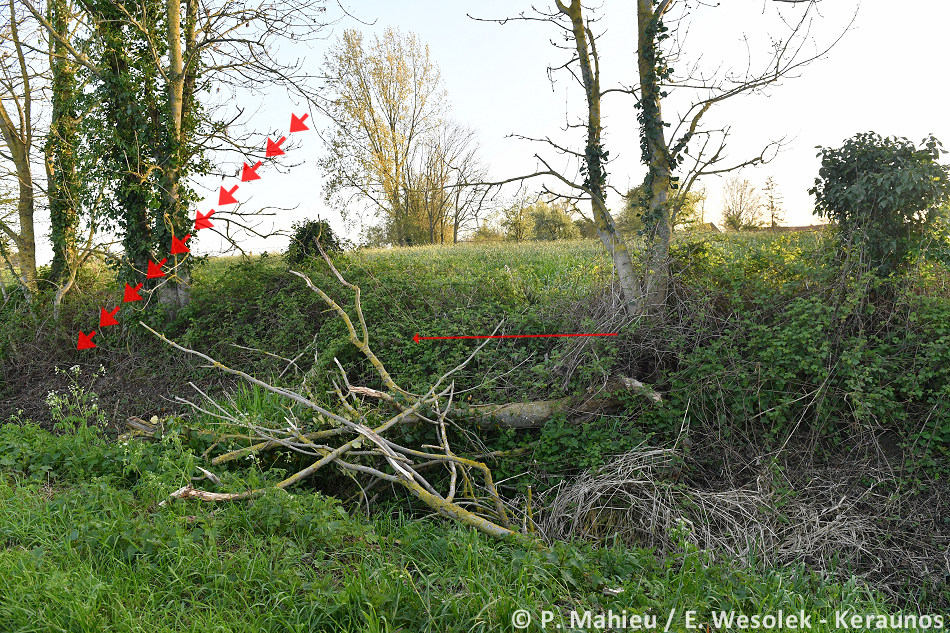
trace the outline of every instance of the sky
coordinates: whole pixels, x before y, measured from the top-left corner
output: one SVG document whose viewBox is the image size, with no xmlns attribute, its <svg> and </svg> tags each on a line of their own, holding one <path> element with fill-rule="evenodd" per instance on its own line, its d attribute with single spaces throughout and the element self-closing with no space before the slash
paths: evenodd
<svg viewBox="0 0 950 633">
<path fill-rule="evenodd" d="M 805 56 L 842 38 L 827 54 L 761 95 L 736 97 L 714 107 L 707 116 L 709 128 L 730 128 L 724 164 L 739 163 L 759 154 L 770 141 L 785 138 L 783 149 L 769 164 L 737 173 L 760 189 L 769 175 L 775 179 L 784 198 L 787 225 L 816 223 L 808 188 L 813 186 L 820 163 L 816 146 L 837 147 L 854 134 L 867 131 L 906 137 L 918 144 L 930 132 L 950 146 L 949 90 L 941 68 L 946 58 L 946 29 L 950 21 L 950 1 L 925 0 L 903 5 L 883 0 L 823 0 L 802 51 Z M 343 0 L 350 18 L 330 1 L 327 15 L 340 19 L 327 41 L 286 50 L 288 57 L 301 57 L 308 69 L 317 70 L 329 45 L 346 28 L 358 28 L 369 36 L 391 26 L 420 36 L 441 70 L 455 119 L 477 129 L 482 159 L 495 180 L 533 173 L 538 167 L 536 152 L 573 177 L 577 167 L 548 148 L 510 136 L 549 137 L 574 148 L 583 148 L 583 131 L 563 129 L 586 113 L 581 88 L 563 71 L 549 81 L 547 67 L 566 62 L 565 52 L 551 45 L 562 33 L 552 24 L 514 20 L 504 25 L 473 20 L 467 13 L 486 19 L 532 15 L 530 3 L 519 0 L 484 0 L 474 3 L 451 0 Z M 725 0 L 713 6 L 677 0 L 669 16 L 678 17 L 687 9 L 680 34 L 686 36 L 673 67 L 680 75 L 695 64 L 702 72 L 758 70 L 770 58 L 769 38 L 785 35 L 775 9 L 791 20 L 802 12 L 794 5 L 763 0 Z M 291 157 L 295 165 L 285 174 L 261 169 L 262 180 L 242 184 L 238 194 L 246 211 L 267 206 L 286 208 L 263 220 L 260 231 L 289 230 L 293 222 L 321 216 L 342 233 L 357 238 L 324 203 L 317 161 L 325 150 L 316 134 L 301 133 Z M 603 0 L 594 12 L 604 88 L 636 83 L 636 33 L 635 2 Z M 605 146 L 610 152 L 609 183 L 621 192 L 643 181 L 636 116 L 631 96 L 613 93 L 604 97 Z M 240 102 L 256 113 L 248 122 L 252 128 L 287 132 L 291 111 L 301 115 L 307 109 L 279 93 Z M 722 177 L 711 176 L 702 181 L 707 191 L 706 220 L 720 221 Z M 241 242 L 246 252 L 279 251 L 286 247 L 287 237 L 248 237 Z M 196 208 L 203 213 L 216 206 L 218 185 L 232 186 L 240 181 L 216 178 L 197 183 L 209 196 Z M 664 102 L 664 117 L 673 121 L 691 102 L 692 95 L 682 88 Z M 203 232 L 194 252 L 219 252 L 221 242 Z M 326 125 L 315 111 L 308 123 L 320 128 Z M 608 207 L 620 209 L 619 195 L 608 198 Z M 528 186 L 537 191 L 543 183 L 535 178 Z"/>
</svg>

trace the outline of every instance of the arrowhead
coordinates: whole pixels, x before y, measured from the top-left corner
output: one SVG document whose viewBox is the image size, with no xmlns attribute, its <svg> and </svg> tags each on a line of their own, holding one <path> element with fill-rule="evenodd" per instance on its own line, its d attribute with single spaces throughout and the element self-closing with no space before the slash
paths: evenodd
<svg viewBox="0 0 950 633">
<path fill-rule="evenodd" d="M 266 152 L 266 157 L 271 157 L 283 155 L 286 153 L 279 147 L 286 139 L 286 137 L 281 137 L 276 143 L 269 138 L 268 137 Z"/>
<path fill-rule="evenodd" d="M 420 335 L 417 333 L 416 333 L 413 338 L 414 342 L 418 344 L 420 341 Z"/>
<path fill-rule="evenodd" d="M 241 180 L 243 182 L 260 179 L 262 178 L 255 171 L 261 166 L 262 162 L 258 161 L 254 167 L 252 167 L 244 163 Z"/>
<path fill-rule="evenodd" d="M 191 236 L 190 237 L 190 233 L 180 240 L 173 236 L 172 239 L 171 254 L 182 254 L 190 252 L 190 250 L 186 245 L 185 247 L 185 242 L 189 240 Z"/>
<path fill-rule="evenodd" d="M 100 327 L 110 326 L 119 324 L 117 320 L 114 317 L 120 308 L 118 306 L 108 313 L 104 308 L 101 308 L 100 323 Z"/>
<path fill-rule="evenodd" d="M 301 131 L 306 131 L 310 129 L 303 123 L 310 115 L 306 113 L 299 118 L 294 114 L 292 113 L 291 117 L 290 133 Z"/>
<path fill-rule="evenodd" d="M 165 273 L 161 270 L 161 266 L 167 262 L 167 257 L 160 262 L 161 263 L 156 264 L 150 260 L 149 260 L 147 276 L 148 279 L 154 278 L 165 277 Z"/>
<path fill-rule="evenodd" d="M 207 214 L 203 215 L 198 211 L 195 223 L 195 230 L 199 230 L 205 228 L 211 228 L 214 226 L 209 219 L 211 215 L 215 213 L 215 209 L 211 209 Z"/>
<path fill-rule="evenodd" d="M 231 191 L 225 190 L 223 186 L 220 188 L 219 199 L 219 206 L 234 204 L 238 203 L 238 200 L 233 196 L 234 192 L 238 189 L 238 185 L 236 185 L 229 190 Z"/>
<path fill-rule="evenodd" d="M 77 350 L 96 348 L 97 346 L 92 342 L 92 338 L 95 336 L 96 332 L 92 331 L 87 335 L 80 331 L 78 337 Z"/>
<path fill-rule="evenodd" d="M 142 287 L 143 283 L 139 283 L 136 287 L 133 288 L 127 283 L 125 287 L 125 290 L 123 302 L 130 302 L 139 301 L 143 298 L 138 294 L 138 290 Z"/>
</svg>

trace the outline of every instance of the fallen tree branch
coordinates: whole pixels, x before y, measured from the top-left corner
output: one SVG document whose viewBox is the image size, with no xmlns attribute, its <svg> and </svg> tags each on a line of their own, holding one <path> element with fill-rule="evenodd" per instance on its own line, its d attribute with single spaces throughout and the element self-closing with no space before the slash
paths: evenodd
<svg viewBox="0 0 950 633">
<path fill-rule="evenodd" d="M 413 394 L 399 387 L 370 347 L 368 330 L 361 306 L 359 288 L 345 280 L 321 248 L 321 254 L 339 281 L 355 293 L 355 307 L 361 332 L 357 331 L 348 314 L 305 275 L 292 270 L 345 321 L 351 342 L 369 360 L 382 380 L 387 392 L 349 385 L 341 366 L 346 393 L 335 383 L 337 396 L 344 410 L 342 414 L 331 411 L 298 392 L 275 386 L 224 364 L 201 352 L 182 346 L 140 322 L 143 327 L 172 347 L 207 361 L 211 367 L 236 376 L 314 412 L 338 428 L 312 430 L 292 413 L 281 422 L 262 423 L 253 421 L 242 411 L 229 412 L 215 402 L 218 413 L 213 413 L 188 400 L 180 399 L 202 413 L 246 429 L 254 444 L 215 458 L 211 464 L 217 465 L 279 446 L 319 459 L 272 486 L 278 489 L 284 489 L 306 479 L 328 464 L 404 487 L 414 496 L 441 515 L 464 523 L 494 537 L 533 540 L 511 529 L 505 506 L 494 484 L 490 469 L 483 462 L 454 455 L 449 446 L 445 426 L 451 412 L 454 383 L 439 391 L 448 378 L 466 366 L 489 340 L 478 346 L 466 360 L 437 379 L 424 395 Z M 440 445 L 426 448 L 439 449 L 438 453 L 406 447 L 386 438 L 386 432 L 396 425 L 408 422 L 435 424 Z M 253 498 L 264 493 L 266 488 L 234 492 L 212 492 L 198 489 L 189 484 L 171 494 L 170 499 L 195 499 L 208 502 L 236 501 Z M 365 416 L 346 400 L 351 394 L 378 398 L 400 410 L 374 429 Z M 443 496 L 413 465 L 411 457 L 424 458 L 426 467 L 440 462 L 450 476 L 449 492 Z M 494 509 L 483 508 L 476 497 L 471 472 L 480 473 L 484 492 Z M 467 496 L 459 499 L 456 484 L 460 476 Z M 437 411 L 439 420 L 432 420 L 422 413 L 423 408 Z M 314 441 L 346 440 L 335 448 Z M 373 450 L 363 449 L 367 443 Z"/>
</svg>

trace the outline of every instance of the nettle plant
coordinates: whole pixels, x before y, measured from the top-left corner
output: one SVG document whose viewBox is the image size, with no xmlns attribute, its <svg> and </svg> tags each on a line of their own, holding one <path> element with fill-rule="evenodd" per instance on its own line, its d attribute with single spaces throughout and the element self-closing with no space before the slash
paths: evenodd
<svg viewBox="0 0 950 633">
<path fill-rule="evenodd" d="M 815 214 L 837 223 L 844 243 L 850 245 L 849 251 L 857 248 L 865 260 L 878 274 L 885 275 L 898 271 L 910 260 L 927 253 L 946 259 L 950 249 L 947 239 L 947 204 L 950 199 L 950 168 L 937 162 L 944 151 L 940 142 L 931 135 L 924 139 L 919 148 L 906 138 L 881 136 L 873 132 L 857 134 L 838 149 L 820 148 L 821 166 L 815 186 L 808 191 L 816 197 Z"/>
</svg>

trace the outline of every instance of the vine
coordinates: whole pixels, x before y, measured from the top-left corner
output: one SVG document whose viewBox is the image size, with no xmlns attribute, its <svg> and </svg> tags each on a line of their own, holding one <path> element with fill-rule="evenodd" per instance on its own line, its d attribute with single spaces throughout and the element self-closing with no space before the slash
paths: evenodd
<svg viewBox="0 0 950 633">
<path fill-rule="evenodd" d="M 661 119 L 660 100 L 669 94 L 660 89 L 661 83 L 670 79 L 673 70 L 661 48 L 661 44 L 670 37 L 669 29 L 664 25 L 660 14 L 656 10 L 646 26 L 639 54 L 647 69 L 646 76 L 641 78 L 641 99 L 634 105 L 638 111 L 637 118 L 640 128 L 641 161 L 649 167 L 638 205 L 645 210 L 642 215 L 644 227 L 639 234 L 654 236 L 656 227 L 663 216 L 665 205 L 653 205 L 653 185 L 657 178 L 666 176 L 676 168 L 683 159 L 678 152 L 671 153 L 665 143 L 664 128 L 670 126 Z M 676 190 L 678 178 L 670 176 L 670 188 Z M 677 146 L 685 145 L 689 141 L 688 134 Z M 656 8 L 657 2 L 652 4 Z"/>
<path fill-rule="evenodd" d="M 171 238 L 170 256 L 185 255 L 184 259 L 178 259 L 171 267 L 170 272 L 174 275 L 174 270 L 183 265 L 191 251 L 186 244 L 192 234 L 187 234 L 179 240 L 172 232 Z M 150 280 L 166 277 L 166 273 L 163 267 L 169 258 L 162 259 L 158 264 L 149 258 L 146 278 Z M 121 306 L 117 306 L 110 311 L 100 308 L 100 328 L 120 324 L 115 317 Z M 235 185 L 230 190 L 220 187 L 218 207 L 239 203 L 234 195 L 239 185 Z M 126 282 L 123 299 L 123 303 L 139 301 L 143 299 L 139 292 L 144 284 L 140 282 L 134 288 Z M 212 209 L 204 215 L 198 210 L 194 223 L 194 231 L 213 227 L 210 217 L 216 212 Z M 282 155 L 286 153 L 279 147 L 287 138 L 282 136 L 277 142 L 267 139 L 265 157 L 270 158 Z M 97 346 L 92 340 L 97 331 L 92 331 L 87 335 L 81 330 L 78 335 L 77 350 L 97 348 Z M 245 163 L 242 170 L 241 182 L 259 180 L 260 176 L 256 173 L 262 164 L 259 160 L 253 167 Z M 308 118 L 308 114 L 299 117 L 291 114 L 290 133 L 309 130 L 304 121 Z"/>
</svg>

